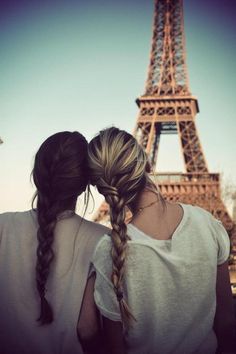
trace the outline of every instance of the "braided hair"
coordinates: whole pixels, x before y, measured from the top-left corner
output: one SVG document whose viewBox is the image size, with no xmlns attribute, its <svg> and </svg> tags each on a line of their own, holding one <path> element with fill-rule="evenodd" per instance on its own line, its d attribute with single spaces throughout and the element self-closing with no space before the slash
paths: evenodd
<svg viewBox="0 0 236 354">
<path fill-rule="evenodd" d="M 53 310 L 46 297 L 46 284 L 49 274 L 51 264 L 54 257 L 53 247 L 54 231 L 59 214 L 68 209 L 75 209 L 76 201 L 77 197 L 86 189 L 88 177 L 87 174 L 87 148 L 88 144 L 85 138 L 79 132 L 66 132 L 57 133 L 49 137 L 40 147 L 36 155 L 32 173 L 34 182 L 37 189 L 33 202 L 37 199 L 37 216 L 39 227 L 37 233 L 38 244 L 37 249 L 36 276 L 36 285 L 40 300 L 40 315 L 38 319 L 41 325 L 48 324 L 53 321 Z"/>
<path fill-rule="evenodd" d="M 123 282 L 125 271 L 125 263 L 127 252 L 127 227 L 125 222 L 126 212 L 126 207 L 132 210 L 132 207 L 138 199 L 141 192 L 148 186 L 155 188 L 153 183 L 148 176 L 149 164 L 147 155 L 133 136 L 114 127 L 101 131 L 99 135 L 92 139 L 88 147 L 88 163 L 91 183 L 96 186 L 99 192 L 104 195 L 106 201 L 110 208 L 110 219 L 112 227 L 111 240 L 112 238 L 112 246 L 111 253 L 113 266 L 112 270 L 111 279 L 120 309 L 123 325 L 128 328 L 134 318 L 124 297 L 123 290 Z"/>
</svg>

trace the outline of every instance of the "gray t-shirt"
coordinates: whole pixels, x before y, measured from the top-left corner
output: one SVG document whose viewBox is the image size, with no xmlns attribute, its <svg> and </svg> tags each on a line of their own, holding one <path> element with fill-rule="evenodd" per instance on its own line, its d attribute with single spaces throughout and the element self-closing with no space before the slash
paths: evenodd
<svg viewBox="0 0 236 354">
<path fill-rule="evenodd" d="M 77 337 L 76 329 L 85 287 L 90 267 L 90 262 L 96 246 L 101 237 L 108 229 L 103 226 L 81 219 L 78 215 L 58 221 L 55 229 L 53 247 L 55 256 L 50 268 L 50 272 L 46 286 L 47 290 L 46 296 L 53 309 L 54 320 L 50 325 L 40 326 L 36 320 L 39 316 L 40 302 L 36 287 L 35 273 L 38 223 L 37 222 L 36 213 L 32 211 L 0 214 L 0 353 L 7 354 L 82 354 L 83 352 Z"/>
<path fill-rule="evenodd" d="M 213 327 L 216 305 L 216 281 L 217 265 L 224 263 L 229 255 L 229 238 L 222 224 L 206 211 L 198 207 L 181 204 L 184 211 L 183 218 L 172 236 L 172 240 L 161 240 L 153 239 L 129 223 L 127 232 L 131 239 L 128 243 L 128 252 L 124 284 L 124 293 L 133 314 L 137 320 L 125 336 L 128 354 L 188 354 L 192 353 L 205 354 L 215 353 L 217 342 Z M 120 321 L 121 317 L 117 300 L 110 280 L 112 265 L 110 254 L 111 240 L 109 236 L 105 235 L 98 244 L 93 259 L 93 263 L 96 270 L 95 301 L 102 315 L 114 321 Z"/>
</svg>

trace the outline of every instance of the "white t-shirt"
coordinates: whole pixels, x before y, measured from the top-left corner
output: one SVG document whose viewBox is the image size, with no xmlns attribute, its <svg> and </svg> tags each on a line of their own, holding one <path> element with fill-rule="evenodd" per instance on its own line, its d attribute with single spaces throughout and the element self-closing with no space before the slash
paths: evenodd
<svg viewBox="0 0 236 354">
<path fill-rule="evenodd" d="M 205 354 L 215 353 L 217 345 L 217 340 L 212 328 L 214 320 L 216 305 L 216 283 L 217 265 L 221 264 L 226 261 L 229 255 L 229 238 L 222 224 L 206 211 L 198 207 L 181 204 L 184 212 L 183 217 L 173 235 L 171 240 L 156 240 L 145 234 L 130 223 L 127 232 L 131 239 L 128 243 L 128 252 L 124 283 L 124 293 L 131 310 L 137 321 L 133 323 L 133 327 L 125 335 L 128 354 L 188 354 L 192 353 Z M 109 235 L 105 235 L 98 244 L 93 259 L 93 263 L 97 274 L 94 294 L 96 303 L 102 315 L 114 321 L 120 321 L 121 317 L 117 300 L 110 280 L 112 265 L 110 254 L 111 242 Z"/>
<path fill-rule="evenodd" d="M 103 226 L 81 219 L 78 215 L 58 221 L 55 230 L 53 247 L 55 256 L 50 268 L 50 273 L 46 286 L 47 290 L 46 296 L 53 309 L 54 321 L 48 325 L 40 326 L 36 320 L 39 316 L 40 306 L 39 296 L 36 287 L 35 273 L 38 224 L 35 211 L 5 213 L 0 215 L 0 354 L 82 354 L 83 352 L 77 337 L 76 329 L 83 295 L 86 284 L 90 266 L 90 262 L 95 248 L 100 238 L 108 229 Z"/>
</svg>

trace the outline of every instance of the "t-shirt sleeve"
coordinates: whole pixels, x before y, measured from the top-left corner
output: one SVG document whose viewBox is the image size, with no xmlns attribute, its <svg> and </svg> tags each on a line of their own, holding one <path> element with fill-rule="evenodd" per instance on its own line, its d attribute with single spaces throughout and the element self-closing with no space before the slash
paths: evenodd
<svg viewBox="0 0 236 354">
<path fill-rule="evenodd" d="M 215 236 L 217 243 L 218 247 L 218 251 L 217 264 L 219 265 L 224 263 L 228 259 L 230 250 L 230 241 L 229 236 L 226 231 L 223 225 L 220 220 L 214 219 L 213 220 L 214 236 Z"/>
<path fill-rule="evenodd" d="M 93 263 L 96 273 L 95 287 L 94 292 L 94 296 L 95 302 L 101 314 L 105 317 L 113 321 L 121 321 L 121 317 L 118 303 L 113 287 L 113 285 L 109 278 L 111 274 L 112 268 L 112 263 L 110 253 L 111 242 L 108 240 L 109 236 L 107 236 L 100 241 L 95 251 L 93 258 Z"/>
</svg>

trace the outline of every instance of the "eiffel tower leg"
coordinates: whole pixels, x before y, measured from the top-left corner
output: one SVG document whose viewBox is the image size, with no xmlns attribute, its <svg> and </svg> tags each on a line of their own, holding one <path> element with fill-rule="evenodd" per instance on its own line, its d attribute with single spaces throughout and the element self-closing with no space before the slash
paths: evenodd
<svg viewBox="0 0 236 354">
<path fill-rule="evenodd" d="M 161 131 L 161 125 L 158 123 L 156 123 L 155 126 L 155 136 L 153 144 L 152 159 L 151 158 L 152 167 L 153 165 L 155 169 L 155 167 L 157 162 L 157 158 L 159 149 L 158 149 L 160 141 Z"/>
<path fill-rule="evenodd" d="M 177 125 L 178 133 L 180 140 L 185 164 L 186 172 L 208 172 L 208 168 L 206 162 L 201 146 L 197 131 L 194 120 L 185 121 L 181 121 L 177 120 Z"/>
</svg>

